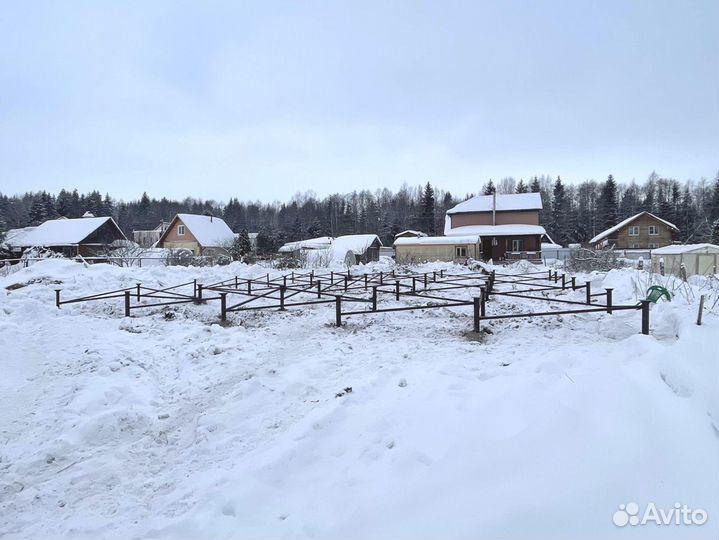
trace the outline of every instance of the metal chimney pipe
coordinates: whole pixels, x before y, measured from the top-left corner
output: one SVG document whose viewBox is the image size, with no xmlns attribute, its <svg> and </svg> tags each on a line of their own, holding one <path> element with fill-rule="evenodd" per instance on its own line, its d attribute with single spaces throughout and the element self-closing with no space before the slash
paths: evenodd
<svg viewBox="0 0 719 540">
<path fill-rule="evenodd" d="M 492 226 L 496 225 L 496 190 L 495 190 L 492 195 L 493 195 L 493 199 L 492 218 Z"/>
</svg>

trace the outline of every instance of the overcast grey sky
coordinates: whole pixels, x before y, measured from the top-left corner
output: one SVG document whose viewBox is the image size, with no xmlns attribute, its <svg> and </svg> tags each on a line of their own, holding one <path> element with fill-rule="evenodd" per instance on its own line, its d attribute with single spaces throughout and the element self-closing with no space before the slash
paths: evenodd
<svg viewBox="0 0 719 540">
<path fill-rule="evenodd" d="M 153 196 L 285 200 L 297 191 L 313 190 L 320 194 L 430 182 L 459 193 L 477 190 L 487 179 L 557 173 L 570 182 L 614 174 L 618 180 L 644 179 L 652 170 L 679 179 L 713 177 L 719 169 L 719 1 L 482 1 L 156 2 L 4 2 L 0 14 L 0 192 L 66 188 L 97 189 L 130 200 L 146 190 Z"/>
</svg>

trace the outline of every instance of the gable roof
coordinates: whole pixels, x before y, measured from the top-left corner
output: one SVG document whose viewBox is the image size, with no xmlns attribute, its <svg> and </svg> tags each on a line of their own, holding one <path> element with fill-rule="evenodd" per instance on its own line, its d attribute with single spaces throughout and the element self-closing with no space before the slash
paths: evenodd
<svg viewBox="0 0 719 540">
<path fill-rule="evenodd" d="M 477 235 L 482 236 L 507 236 L 530 235 L 542 235 L 546 234 L 546 230 L 542 226 L 525 224 L 507 224 L 503 225 L 471 225 L 445 229 L 445 236 Z"/>
<path fill-rule="evenodd" d="M 646 211 L 644 211 L 626 219 L 614 226 L 598 234 L 589 241 L 590 245 L 600 241 L 629 224 L 633 221 L 645 214 L 664 224 L 675 231 L 679 231 L 678 227 L 673 224 L 654 215 Z"/>
<path fill-rule="evenodd" d="M 542 209 L 541 193 L 533 193 L 511 194 L 496 194 L 496 211 L 538 210 Z M 447 214 L 467 213 L 472 212 L 491 212 L 493 209 L 494 199 L 494 195 L 477 195 L 447 210 Z"/>
<path fill-rule="evenodd" d="M 124 234 L 111 217 L 95 217 L 91 218 L 77 218 L 71 219 L 63 218 L 47 221 L 27 233 L 21 234 L 19 238 L 15 237 L 11 240 L 12 244 L 21 247 L 48 246 L 48 247 L 57 246 L 75 245 L 79 244 L 107 222 L 111 222 L 114 227 L 121 236 L 126 239 Z"/>
<path fill-rule="evenodd" d="M 187 227 L 199 244 L 203 247 L 223 247 L 234 242 L 235 235 L 226 223 L 220 217 L 192 214 L 178 213 L 173 219 L 170 225 L 160 238 L 157 244 L 162 243 L 178 219 Z"/>
<path fill-rule="evenodd" d="M 38 227 L 34 226 L 29 226 L 29 227 L 10 229 L 6 232 L 5 238 L 2 244 L 11 248 L 16 247 L 22 247 L 27 245 L 24 242 L 27 235 Z"/>
<path fill-rule="evenodd" d="M 286 243 L 279 248 L 278 252 L 283 253 L 289 253 L 303 249 L 326 249 L 330 247 L 332 243 L 332 238 L 327 236 L 325 237 L 321 237 L 298 241 L 290 242 Z"/>
<path fill-rule="evenodd" d="M 454 245 L 477 244 L 481 243 L 480 235 L 463 235 L 459 236 L 444 236 L 430 237 L 426 236 L 422 237 L 407 237 L 399 238 L 394 241 L 394 246 L 421 245 Z"/>
<path fill-rule="evenodd" d="M 368 249 L 376 240 L 381 247 L 382 243 L 378 236 L 374 234 L 361 234 L 357 235 L 345 235 L 334 238 L 330 237 L 321 237 L 305 240 L 286 243 L 277 250 L 281 253 L 288 253 L 304 249 L 311 250 L 330 250 L 332 259 L 335 260 L 344 260 L 348 251 L 350 251 L 357 255 L 363 256 Z"/>
<path fill-rule="evenodd" d="M 410 235 L 416 237 L 425 237 L 429 236 L 425 233 L 420 231 L 412 230 L 406 230 L 396 234 L 395 237 L 396 238 L 402 237 L 404 235 Z"/>
</svg>

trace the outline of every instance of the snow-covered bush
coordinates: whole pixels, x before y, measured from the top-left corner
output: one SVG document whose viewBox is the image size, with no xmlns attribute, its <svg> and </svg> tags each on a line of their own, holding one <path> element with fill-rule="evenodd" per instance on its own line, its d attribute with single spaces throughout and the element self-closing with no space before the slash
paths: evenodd
<svg viewBox="0 0 719 540">
<path fill-rule="evenodd" d="M 217 265 L 221 266 L 225 266 L 231 263 L 233 258 L 228 255 L 220 255 L 217 259 Z"/>
<path fill-rule="evenodd" d="M 138 266 L 138 258 L 143 257 L 146 251 L 145 248 L 140 247 L 139 244 L 129 240 L 115 240 L 110 244 L 108 252 L 108 258 L 112 263 L 122 267 Z"/>
<path fill-rule="evenodd" d="M 193 253 L 191 250 L 184 248 L 178 249 L 172 249 L 168 250 L 166 255 L 165 262 L 167 266 L 188 266 L 191 264 L 193 257 Z"/>
<path fill-rule="evenodd" d="M 570 251 L 569 256 L 565 262 L 565 269 L 570 272 L 608 271 L 614 269 L 622 268 L 624 264 L 617 256 L 613 249 L 597 250 L 593 250 L 582 248 L 575 248 Z"/>
</svg>

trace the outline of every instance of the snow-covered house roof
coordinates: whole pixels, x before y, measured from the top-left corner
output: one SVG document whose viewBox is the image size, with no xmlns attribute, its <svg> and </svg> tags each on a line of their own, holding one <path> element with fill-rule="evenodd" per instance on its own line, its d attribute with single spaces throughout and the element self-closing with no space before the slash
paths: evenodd
<svg viewBox="0 0 719 540">
<path fill-rule="evenodd" d="M 299 241 L 289 242 L 280 247 L 278 251 L 281 253 L 290 253 L 301 250 L 307 250 L 328 249 L 332 244 L 332 237 L 324 236 L 326 237 L 320 237 Z"/>
<path fill-rule="evenodd" d="M 421 245 L 452 245 L 475 244 L 481 243 L 479 235 L 464 235 L 462 236 L 416 237 L 409 237 L 399 238 L 394 241 L 394 246 Z"/>
<path fill-rule="evenodd" d="M 472 225 L 456 227 L 452 228 L 449 216 L 445 218 L 445 227 L 444 234 L 447 236 L 477 235 L 484 236 L 504 236 L 527 235 L 542 235 L 546 234 L 546 230 L 541 226 L 537 225 L 521 224 L 487 225 Z"/>
<path fill-rule="evenodd" d="M 455 206 L 447 211 L 447 215 L 462 213 L 485 212 L 490 212 L 494 209 L 498 211 L 542 210 L 542 203 L 540 193 L 531 192 L 533 193 L 511 194 L 496 194 L 496 208 L 494 208 L 495 200 L 495 195 L 481 195 L 475 196 Z"/>
<path fill-rule="evenodd" d="M 679 231 L 678 227 L 673 224 L 654 215 L 647 211 L 643 211 L 626 219 L 614 226 L 594 236 L 589 242 L 591 244 L 597 243 L 613 234 L 645 214 L 664 224 L 675 231 Z"/>
<path fill-rule="evenodd" d="M 395 235 L 395 238 L 406 237 L 404 236 L 411 237 L 409 236 L 418 237 L 424 237 L 428 236 L 427 234 L 420 231 L 412 230 L 405 230 Z"/>
<path fill-rule="evenodd" d="M 6 232 L 5 238 L 2 244 L 12 249 L 13 248 L 28 246 L 24 242 L 27 235 L 38 227 L 35 226 L 28 227 L 11 229 Z"/>
<path fill-rule="evenodd" d="M 160 239 L 160 243 L 173 227 L 175 221 L 179 219 L 186 227 L 202 247 L 224 247 L 234 241 L 235 235 L 226 223 L 219 217 L 203 215 L 179 213 L 173 219 L 170 225 Z"/>
<path fill-rule="evenodd" d="M 345 260 L 347 253 L 351 252 L 358 256 L 363 256 L 366 252 L 368 248 L 372 246 L 376 241 L 382 247 L 382 243 L 378 236 L 374 234 L 361 234 L 357 235 L 348 235 L 340 236 L 334 239 L 331 246 L 333 259 L 342 261 Z"/>
<path fill-rule="evenodd" d="M 20 237 L 11 241 L 19 247 L 33 247 L 40 246 L 47 247 L 76 245 L 80 244 L 99 228 L 110 222 L 121 236 L 126 240 L 125 236 L 111 217 L 94 217 L 90 218 L 81 218 L 69 219 L 63 218 L 52 220 L 48 220 Z"/>
<path fill-rule="evenodd" d="M 706 243 L 701 243 L 697 244 L 671 245 L 660 248 L 654 249 L 651 252 L 652 256 L 676 255 L 690 253 L 719 253 L 719 246 L 714 244 Z"/>
</svg>

